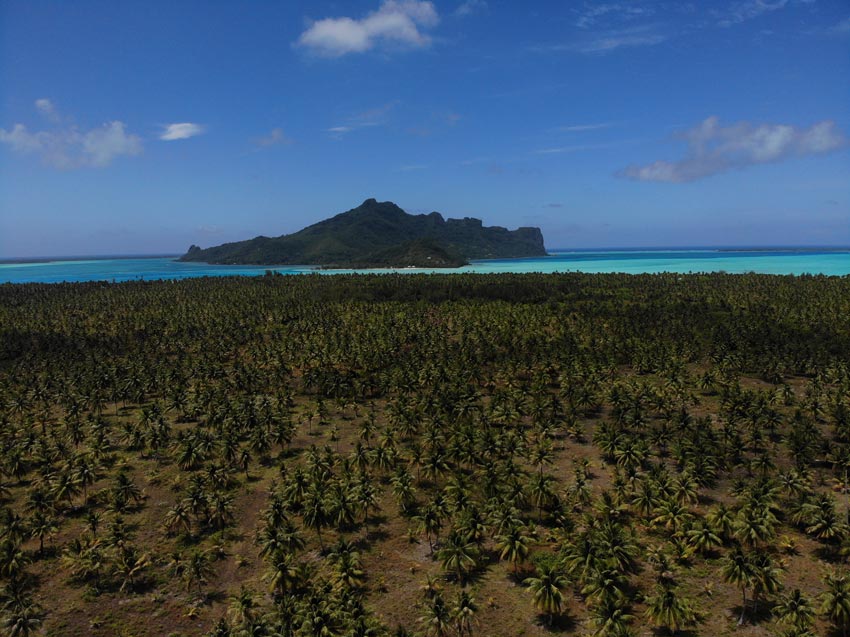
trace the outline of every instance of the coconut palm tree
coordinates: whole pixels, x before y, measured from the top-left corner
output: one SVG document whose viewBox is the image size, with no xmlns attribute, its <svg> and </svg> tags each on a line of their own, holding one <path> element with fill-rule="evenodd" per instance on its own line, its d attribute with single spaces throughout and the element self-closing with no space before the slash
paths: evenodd
<svg viewBox="0 0 850 637">
<path fill-rule="evenodd" d="M 774 538 L 777 521 L 775 517 L 768 506 L 760 504 L 744 506 L 737 514 L 734 533 L 735 537 L 748 546 L 753 547 L 763 544 Z"/>
<path fill-rule="evenodd" d="M 454 573 L 458 582 L 463 586 L 465 585 L 465 576 L 477 566 L 478 547 L 463 534 L 456 530 L 452 530 L 447 537 L 445 543 L 437 552 L 437 557 L 440 561 L 443 569 Z"/>
<path fill-rule="evenodd" d="M 783 597 L 773 607 L 772 611 L 777 617 L 779 622 L 789 625 L 800 635 L 810 630 L 813 625 L 815 616 L 815 609 L 810 599 L 805 596 L 798 587 Z"/>
<path fill-rule="evenodd" d="M 606 597 L 590 608 L 590 620 L 595 629 L 592 634 L 595 637 L 628 637 L 633 634 L 629 626 L 634 618 L 625 599 L 615 597 Z"/>
<path fill-rule="evenodd" d="M 415 494 L 416 490 L 413 484 L 413 477 L 407 469 L 403 467 L 398 467 L 391 481 L 393 495 L 398 501 L 400 511 L 403 515 L 407 515 L 412 511 L 416 501 Z"/>
<path fill-rule="evenodd" d="M 660 503 L 656 511 L 657 515 L 652 520 L 652 524 L 662 526 L 666 529 L 675 533 L 681 529 L 691 520 L 692 516 L 687 507 L 672 497 Z"/>
<path fill-rule="evenodd" d="M 424 634 L 428 637 L 447 637 L 451 634 L 452 626 L 451 612 L 441 595 L 438 593 L 426 604 L 425 611 L 419 620 L 424 626 Z"/>
<path fill-rule="evenodd" d="M 452 609 L 457 631 L 459 637 L 466 635 L 472 636 L 475 615 L 478 609 L 475 599 L 465 590 L 461 590 Z"/>
<path fill-rule="evenodd" d="M 321 550 L 324 551 L 324 545 L 322 537 L 322 530 L 328 523 L 329 519 L 326 504 L 323 496 L 317 487 L 314 484 L 307 492 L 302 513 L 303 521 L 306 527 L 315 531 L 317 535 Z"/>
<path fill-rule="evenodd" d="M 824 542 L 833 543 L 840 540 L 846 532 L 846 527 L 842 525 L 836 510 L 833 498 L 827 494 L 823 494 L 807 507 L 808 523 L 805 530 L 809 534 Z"/>
<path fill-rule="evenodd" d="M 419 529 L 426 534 L 429 546 L 429 553 L 433 556 L 434 548 L 432 537 L 438 537 L 442 524 L 442 517 L 440 513 L 439 508 L 431 502 L 420 515 L 415 518 L 419 523 Z"/>
<path fill-rule="evenodd" d="M 531 538 L 524 526 L 518 525 L 514 525 L 503 534 L 496 537 L 496 547 L 502 560 L 508 560 L 512 565 L 514 574 L 516 574 L 518 564 L 526 561 L 530 552 Z"/>
<path fill-rule="evenodd" d="M 686 533 L 687 540 L 690 546 L 695 550 L 703 555 L 712 551 L 722 545 L 722 540 L 712 529 L 710 525 L 703 523 L 697 523 L 693 528 L 689 529 Z"/>
<path fill-rule="evenodd" d="M 269 565 L 269 569 L 263 579 L 268 580 L 273 593 L 278 596 L 284 596 L 297 587 L 298 584 L 301 580 L 302 573 L 292 554 L 281 549 L 270 554 Z"/>
<path fill-rule="evenodd" d="M 752 562 L 751 556 L 744 552 L 742 546 L 736 546 L 728 555 L 723 558 L 721 571 L 724 581 L 734 584 L 740 588 L 742 593 L 742 605 L 741 614 L 738 621 L 739 626 L 744 623 L 747 603 L 746 591 L 753 585 L 756 577 L 756 570 Z"/>
<path fill-rule="evenodd" d="M 639 482 L 639 487 L 631 500 L 631 504 L 639 514 L 645 518 L 652 518 L 659 502 L 655 490 L 654 486 L 650 480 L 644 479 Z"/>
<path fill-rule="evenodd" d="M 250 627 L 257 615 L 259 610 L 257 601 L 254 592 L 242 584 L 238 593 L 230 597 L 230 605 L 228 609 L 228 615 L 233 625 L 245 627 Z"/>
<path fill-rule="evenodd" d="M 29 600 L 24 604 L 18 605 L 4 613 L 2 621 L 2 625 L 4 629 L 4 634 L 10 637 L 29 637 L 36 634 L 41 628 L 45 614 L 41 607 Z"/>
<path fill-rule="evenodd" d="M 832 571 L 826 574 L 824 578 L 826 588 L 821 597 L 820 611 L 833 625 L 845 637 L 850 629 L 850 577 L 846 572 Z"/>
<path fill-rule="evenodd" d="M 191 531 L 191 512 L 189 507 L 183 500 L 170 507 L 164 518 L 163 526 L 167 533 L 172 534 L 182 529 L 188 535 Z"/>
<path fill-rule="evenodd" d="M 52 537 L 58 529 L 56 519 L 51 515 L 44 511 L 35 511 L 30 520 L 29 525 L 31 536 L 39 539 L 39 555 L 44 555 L 44 541 L 46 537 Z"/>
<path fill-rule="evenodd" d="M 781 566 L 776 563 L 769 553 L 762 551 L 753 555 L 751 562 L 754 570 L 753 585 L 753 592 L 754 612 L 757 612 L 758 602 L 761 596 L 777 594 L 781 587 L 780 577 L 782 570 Z"/>
<path fill-rule="evenodd" d="M 355 495 L 358 505 L 362 509 L 364 514 L 363 523 L 368 527 L 369 514 L 370 510 L 377 510 L 379 506 L 378 501 L 378 492 L 371 479 L 364 473 L 359 477 L 355 491 Z"/>
<path fill-rule="evenodd" d="M 735 518 L 732 512 L 722 503 L 708 510 L 705 518 L 705 522 L 714 532 L 718 536 L 725 541 L 731 538 L 735 530 Z"/>
<path fill-rule="evenodd" d="M 529 483 L 529 492 L 532 503 L 538 508 L 538 518 L 542 519 L 544 509 L 552 505 L 556 499 L 555 487 L 556 481 L 553 475 L 537 473 L 531 476 Z"/>
<path fill-rule="evenodd" d="M 93 582 L 94 590 L 99 590 L 101 576 L 107 565 L 107 556 L 99 540 L 87 538 L 83 540 L 75 540 L 66 548 L 62 557 L 62 562 L 68 569 L 72 578 L 80 581 Z"/>
<path fill-rule="evenodd" d="M 554 564 L 543 563 L 536 568 L 537 576 L 525 579 L 523 584 L 528 586 L 533 596 L 533 602 L 536 609 L 548 617 L 547 623 L 551 626 L 555 617 L 561 614 L 564 600 L 563 591 L 568 585 L 568 581 Z"/>
<path fill-rule="evenodd" d="M 119 550 L 113 566 L 114 573 L 121 579 L 121 584 L 119 589 L 122 593 L 127 588 L 133 588 L 136 584 L 138 579 L 141 575 L 151 564 L 150 557 L 146 554 L 140 552 L 134 547 L 126 545 Z"/>
<path fill-rule="evenodd" d="M 29 564 L 30 559 L 18 544 L 9 539 L 5 539 L 0 545 L 0 577 L 6 578 L 10 580 L 18 580 L 23 576 L 25 567 Z"/>
<path fill-rule="evenodd" d="M 673 586 L 665 585 L 656 586 L 654 594 L 645 599 L 646 607 L 645 616 L 656 626 L 668 633 L 675 634 L 681 629 L 693 625 L 696 621 L 696 615 L 691 600 L 685 598 L 678 594 Z"/>
<path fill-rule="evenodd" d="M 216 529 L 222 529 L 232 523 L 234 519 L 234 514 L 233 505 L 234 497 L 232 494 L 215 491 L 209 500 L 209 510 L 207 516 L 207 521 Z"/>
<path fill-rule="evenodd" d="M 183 571 L 183 578 L 186 583 L 187 590 L 190 590 L 193 585 L 197 585 L 199 595 L 202 590 L 202 586 L 207 583 L 214 572 L 209 556 L 206 552 L 196 549 L 190 555 L 185 564 Z"/>
</svg>

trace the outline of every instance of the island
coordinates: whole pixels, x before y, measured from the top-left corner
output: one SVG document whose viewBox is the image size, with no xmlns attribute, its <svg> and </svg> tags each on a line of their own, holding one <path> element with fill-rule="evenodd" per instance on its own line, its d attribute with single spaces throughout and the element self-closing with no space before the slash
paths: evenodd
<svg viewBox="0 0 850 637">
<path fill-rule="evenodd" d="M 271 265 L 313 265 L 336 268 L 409 267 L 457 268 L 473 259 L 537 257 L 546 255 L 542 233 L 537 227 L 522 227 L 512 230 L 497 226 L 487 227 L 477 218 L 446 219 L 438 212 L 415 215 L 409 214 L 394 203 L 368 199 L 359 206 L 291 234 L 274 237 L 259 236 L 249 240 L 230 243 L 204 249 L 194 245 L 178 260 L 218 264 Z"/>
</svg>

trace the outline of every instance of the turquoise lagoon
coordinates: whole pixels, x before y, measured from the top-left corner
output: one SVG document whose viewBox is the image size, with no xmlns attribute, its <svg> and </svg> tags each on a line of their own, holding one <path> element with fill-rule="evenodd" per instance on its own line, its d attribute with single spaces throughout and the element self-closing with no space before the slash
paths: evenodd
<svg viewBox="0 0 850 637">
<path fill-rule="evenodd" d="M 123 258 L 98 258 L 67 260 L 20 261 L 0 263 L 0 283 L 107 281 L 174 279 L 208 276 L 261 275 L 270 270 L 284 274 L 303 274 L 308 273 L 335 274 L 359 272 L 384 273 L 445 273 L 468 272 L 480 273 L 567 272 L 608 273 L 614 272 L 634 274 L 668 272 L 682 273 L 697 272 L 760 273 L 786 275 L 817 274 L 842 276 L 850 274 L 850 249 L 759 249 L 750 250 L 698 249 L 616 250 L 567 250 L 553 251 L 546 257 L 476 261 L 463 268 L 433 270 L 412 268 L 364 270 L 319 270 L 311 266 L 230 266 L 179 262 L 173 257 Z"/>
</svg>

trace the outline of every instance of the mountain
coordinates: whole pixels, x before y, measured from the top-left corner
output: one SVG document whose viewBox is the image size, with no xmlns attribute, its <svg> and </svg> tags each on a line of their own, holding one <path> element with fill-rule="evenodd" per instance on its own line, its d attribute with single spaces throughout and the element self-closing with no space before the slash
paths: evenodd
<svg viewBox="0 0 850 637">
<path fill-rule="evenodd" d="M 262 264 L 319 265 L 329 267 L 457 267 L 472 259 L 530 257 L 546 255 L 542 234 L 539 228 L 522 227 L 512 231 L 502 227 L 485 227 L 478 218 L 445 219 L 437 212 L 410 216 L 394 203 L 367 199 L 358 207 L 307 227 L 295 233 L 272 238 L 263 236 L 204 249 L 194 245 L 179 260 L 226 264 Z"/>
</svg>

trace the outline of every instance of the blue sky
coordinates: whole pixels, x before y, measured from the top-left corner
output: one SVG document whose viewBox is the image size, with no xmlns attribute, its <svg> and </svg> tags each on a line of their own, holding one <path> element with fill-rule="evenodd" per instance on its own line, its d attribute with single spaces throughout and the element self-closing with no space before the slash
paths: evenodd
<svg viewBox="0 0 850 637">
<path fill-rule="evenodd" d="M 844 0 L 741 0 L 706 2 L 553 2 L 372 0 L 337 2 L 56 2 L 4 0 L 0 2 L 0 257 L 134 253 L 180 253 L 193 243 L 205 246 L 266 234 L 281 235 L 357 205 L 367 197 L 394 201 L 408 211 L 480 217 L 489 225 L 540 225 L 549 247 L 850 244 L 850 5 Z"/>
</svg>

